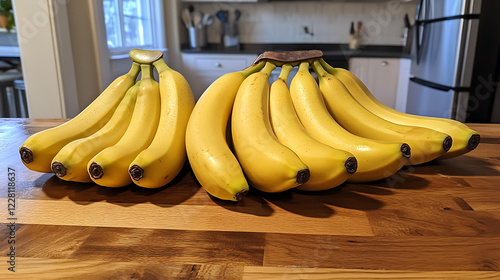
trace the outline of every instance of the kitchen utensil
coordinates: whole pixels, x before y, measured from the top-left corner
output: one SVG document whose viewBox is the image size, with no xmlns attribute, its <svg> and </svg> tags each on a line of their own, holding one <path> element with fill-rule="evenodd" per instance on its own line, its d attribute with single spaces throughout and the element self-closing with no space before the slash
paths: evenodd
<svg viewBox="0 0 500 280">
<path fill-rule="evenodd" d="M 193 12 L 193 23 L 195 28 L 202 28 L 202 20 L 203 16 L 201 12 L 195 11 L 197 12 Z"/>
<path fill-rule="evenodd" d="M 362 23 L 363 22 L 359 21 L 358 20 L 356 30 L 355 37 L 358 38 L 362 27 Z"/>
<path fill-rule="evenodd" d="M 190 13 L 188 9 L 184 9 L 183 11 L 182 9 L 182 15 L 181 13 L 182 19 L 183 21 L 187 29 L 188 29 L 193 26 L 193 25 Z"/>
<path fill-rule="evenodd" d="M 239 20 L 241 16 L 241 11 L 237 9 L 234 11 L 235 15 L 235 22 L 239 21 Z"/>
<path fill-rule="evenodd" d="M 228 22 L 228 11 L 224 10 L 219 10 L 216 14 L 217 18 L 222 22 L 224 22 L 222 23 Z"/>
<path fill-rule="evenodd" d="M 350 31 L 351 32 L 348 34 L 353 35 L 355 34 L 354 22 L 351 22 Z"/>
<path fill-rule="evenodd" d="M 208 14 L 204 14 L 203 16 L 202 23 L 204 26 L 209 26 L 213 24 L 214 19 L 212 15 Z"/>
<path fill-rule="evenodd" d="M 405 25 L 403 25 L 407 28 L 410 28 L 411 24 L 410 26 L 409 18 L 408 14 L 405 14 L 404 21 Z"/>
<path fill-rule="evenodd" d="M 405 26 L 403 38 L 405 43 L 404 44 L 404 52 L 409 54 L 411 51 L 413 35 L 413 28 L 410 23 L 409 20 L 408 14 L 405 14 L 404 22 L 404 26 Z"/>
<path fill-rule="evenodd" d="M 358 35 L 357 30 L 355 30 L 354 22 L 351 22 L 350 30 L 349 35 L 349 48 L 352 49 L 357 49 L 359 46 Z"/>
</svg>

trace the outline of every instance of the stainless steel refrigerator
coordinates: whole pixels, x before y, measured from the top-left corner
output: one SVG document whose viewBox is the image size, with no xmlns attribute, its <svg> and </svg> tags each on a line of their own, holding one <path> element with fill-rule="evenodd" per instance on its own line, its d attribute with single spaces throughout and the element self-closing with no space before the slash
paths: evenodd
<svg viewBox="0 0 500 280">
<path fill-rule="evenodd" d="M 413 38 L 412 42 L 411 55 L 412 60 L 407 101 L 407 112 L 420 115 L 450 118 L 462 121 L 466 120 L 468 102 L 471 89 L 471 83 L 481 7 L 481 0 L 420 0 L 415 17 L 415 23 L 412 29 Z"/>
</svg>

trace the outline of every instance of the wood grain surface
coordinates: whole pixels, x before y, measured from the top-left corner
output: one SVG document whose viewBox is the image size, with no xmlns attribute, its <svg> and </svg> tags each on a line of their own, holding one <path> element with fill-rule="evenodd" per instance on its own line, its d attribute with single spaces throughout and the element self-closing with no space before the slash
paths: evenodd
<svg viewBox="0 0 500 280">
<path fill-rule="evenodd" d="M 387 179 L 367 184 L 346 184 L 331 190 L 315 193 L 293 190 L 278 194 L 266 194 L 253 189 L 245 199 L 237 203 L 222 201 L 210 197 L 197 182 L 187 164 L 173 183 L 156 190 L 145 189 L 132 185 L 123 188 L 112 189 L 89 184 L 65 182 L 53 175 L 30 171 L 20 161 L 18 148 L 30 134 L 60 124 L 65 120 L 29 119 L 0 119 L 0 159 L 2 163 L 0 201 L 2 217 L 0 228 L 0 253 L 3 257 L 0 266 L 0 279 L 500 279 L 500 124 L 469 124 L 481 134 L 481 143 L 476 150 L 459 157 L 406 168 Z M 8 167 L 15 170 L 16 220 L 8 220 Z M 9 223 L 15 221 L 15 272 L 9 271 L 10 235 Z"/>
</svg>

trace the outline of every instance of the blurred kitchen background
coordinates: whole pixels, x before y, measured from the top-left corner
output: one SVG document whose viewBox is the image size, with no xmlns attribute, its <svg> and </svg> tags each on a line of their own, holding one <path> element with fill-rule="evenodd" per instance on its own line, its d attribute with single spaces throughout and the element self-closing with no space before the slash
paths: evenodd
<svg viewBox="0 0 500 280">
<path fill-rule="evenodd" d="M 72 118 L 91 103 L 107 85 L 118 76 L 128 71 L 131 61 L 127 56 L 131 48 L 138 48 L 162 50 L 169 65 L 183 74 L 189 81 L 197 99 L 208 85 L 223 74 L 245 68 L 263 51 L 276 50 L 321 49 L 324 53 L 324 58 L 335 67 L 347 68 L 359 76 L 383 103 L 400 111 L 425 115 L 453 118 L 468 122 L 500 122 L 500 96 L 498 84 L 500 80 L 500 17 L 494 14 L 500 9 L 500 0 L 354 0 L 306 1 L 244 0 L 222 1 L 199 0 L 12 0 L 11 20 L 15 22 L 13 28 L 0 28 L 0 63 L 1 117 Z M 7 5 L 10 1 L 1 0 L 0 6 Z M 0 15 L 8 14 L 1 6 Z"/>
</svg>

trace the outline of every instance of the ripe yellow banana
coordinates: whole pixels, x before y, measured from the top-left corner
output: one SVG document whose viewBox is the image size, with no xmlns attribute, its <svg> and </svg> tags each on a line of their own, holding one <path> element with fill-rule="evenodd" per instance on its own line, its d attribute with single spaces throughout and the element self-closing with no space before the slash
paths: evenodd
<svg viewBox="0 0 500 280">
<path fill-rule="evenodd" d="M 159 87 L 161 104 L 160 107 L 161 110 L 158 128 L 150 146 L 141 152 L 131 163 L 129 169 L 129 173 L 135 184 L 148 188 L 158 188 L 170 182 L 181 170 L 186 160 L 185 136 L 187 123 L 194 106 L 195 102 L 191 88 L 184 77 L 178 72 L 168 67 L 162 58 L 153 63 L 159 74 Z"/>
<path fill-rule="evenodd" d="M 141 64 L 142 76 L 137 94 L 137 98 L 129 126 L 120 140 L 114 145 L 106 148 L 100 152 L 89 161 L 87 167 L 92 180 L 99 185 L 110 187 L 120 187 L 132 183 L 128 170 L 131 162 L 140 152 L 148 147 L 152 141 L 158 126 L 160 111 L 160 97 L 158 83 L 153 79 L 152 66 L 145 64 Z"/>
<path fill-rule="evenodd" d="M 320 62 L 315 60 L 312 66 L 318 77 L 319 81 L 319 85 L 326 105 L 331 115 L 343 128 L 356 135 L 367 138 L 386 141 L 392 141 L 408 143 L 410 145 L 412 155 L 407 164 L 421 164 L 432 160 L 447 152 L 450 148 L 452 144 L 452 138 L 448 135 L 428 128 L 404 125 L 393 123 L 379 117 L 366 109 L 358 102 L 352 96 L 343 84 L 336 78 L 324 70 Z"/>
<path fill-rule="evenodd" d="M 251 185 L 264 192 L 281 192 L 298 186 L 304 183 L 309 179 L 310 173 L 308 168 L 294 152 L 279 142 L 272 130 L 269 117 L 269 75 L 276 66 L 267 61 L 264 69 L 251 75 L 243 81 L 237 93 L 233 107 L 231 123 L 233 144 L 236 155 Z"/>
<path fill-rule="evenodd" d="M 87 165 L 90 159 L 104 149 L 117 143 L 125 132 L 130 122 L 137 96 L 137 92 L 139 87 L 140 81 L 129 89 L 121 101 L 110 120 L 99 130 L 90 136 L 72 141 L 63 147 L 55 156 L 52 161 L 51 167 L 53 172 L 60 178 L 67 181 L 84 182 L 92 182 L 87 170 Z"/>
<path fill-rule="evenodd" d="M 249 189 L 248 184 L 238 161 L 228 146 L 226 139 L 227 126 L 237 91 L 244 79 L 254 72 L 259 71 L 263 66 L 263 62 L 242 71 L 225 74 L 212 83 L 205 91 L 196 103 L 189 120 L 186 131 L 186 150 L 191 167 L 199 183 L 209 194 L 220 199 L 236 201 L 243 199 Z"/>
<path fill-rule="evenodd" d="M 51 161 L 61 148 L 71 141 L 91 135 L 104 126 L 112 116 L 116 108 L 129 88 L 134 85 L 135 81 L 140 69 L 139 64 L 134 63 L 128 73 L 117 78 L 86 108 L 78 115 L 67 122 L 53 128 L 42 131 L 31 136 L 23 143 L 19 150 L 22 161 L 30 170 L 41 172 L 52 172 L 51 167 Z"/>
<path fill-rule="evenodd" d="M 319 191 L 329 189 L 337 186 L 345 182 L 350 175 L 356 171 L 357 167 L 357 162 L 355 158 L 351 153 L 333 148 L 318 141 L 310 136 L 300 122 L 294 109 L 288 88 L 286 82 L 290 71 L 293 67 L 286 63 L 282 68 L 279 78 L 271 85 L 270 92 L 270 117 L 273 130 L 279 141 L 296 153 L 299 157 L 310 169 L 310 179 L 304 184 L 297 187 L 297 189 L 312 191 Z"/>
<path fill-rule="evenodd" d="M 328 112 L 317 83 L 310 73 L 308 62 L 302 62 L 299 67 L 299 70 L 292 80 L 290 88 L 290 92 L 295 110 L 306 130 L 311 136 L 321 142 L 334 148 L 344 150 L 353 154 L 356 158 L 358 162 L 358 168 L 356 172 L 348 178 L 348 182 L 367 182 L 381 179 L 391 175 L 398 171 L 401 167 L 407 163 L 410 156 L 410 152 L 409 145 L 405 143 L 389 142 L 374 140 L 357 136 L 348 132 L 337 123 Z"/>
<path fill-rule="evenodd" d="M 436 130 L 451 136 L 453 140 L 452 146 L 448 152 L 438 157 L 441 159 L 455 157 L 466 153 L 476 148 L 480 141 L 480 136 L 478 133 L 459 121 L 449 119 L 414 115 L 400 112 L 384 105 L 374 97 L 366 86 L 353 74 L 347 70 L 339 68 L 334 68 L 329 65 L 323 60 L 320 61 L 325 70 L 341 81 L 357 101 L 368 110 L 382 118 L 398 124 L 424 127 Z"/>
</svg>

